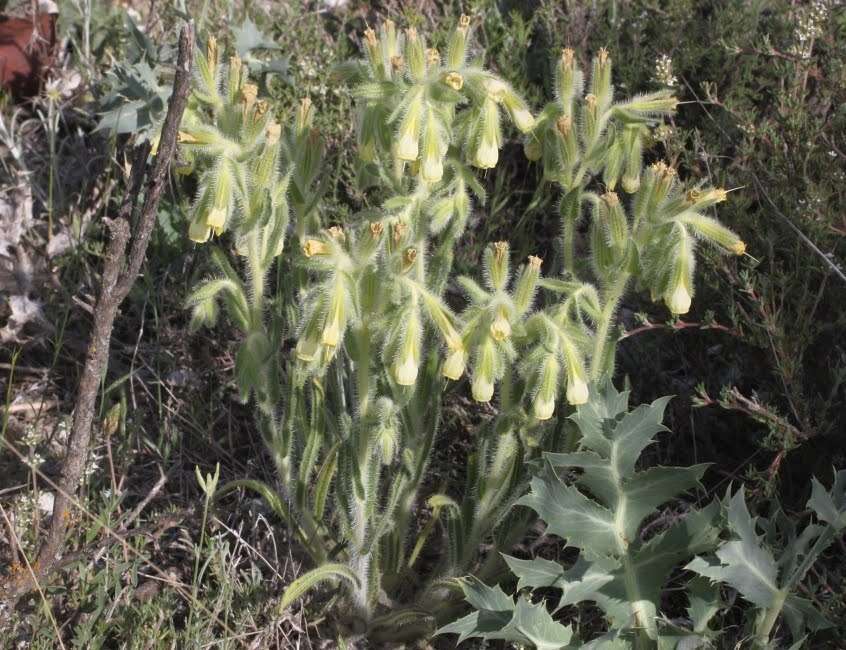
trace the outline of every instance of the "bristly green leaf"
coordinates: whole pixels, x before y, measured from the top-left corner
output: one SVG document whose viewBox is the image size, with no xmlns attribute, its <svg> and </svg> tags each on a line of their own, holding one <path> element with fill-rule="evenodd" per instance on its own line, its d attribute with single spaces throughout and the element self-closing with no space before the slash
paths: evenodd
<svg viewBox="0 0 846 650">
<path fill-rule="evenodd" d="M 571 568 L 565 570 L 559 563 L 539 558 L 531 560 L 523 560 L 506 555 L 502 555 L 511 570 L 519 579 L 517 589 L 547 587 L 560 589 L 562 594 L 556 609 L 584 601 L 595 600 L 595 594 L 603 586 L 614 579 L 612 575 L 606 572 L 608 565 L 597 562 L 589 562 L 580 556 Z"/>
<path fill-rule="evenodd" d="M 538 650 L 561 650 L 568 647 L 572 636 L 572 629 L 553 620 L 543 603 L 535 604 L 519 597 L 516 603 L 498 587 L 491 588 L 475 579 L 469 578 L 461 581 L 466 600 L 476 611 L 438 630 L 436 634 L 459 634 L 457 645 L 469 638 L 481 638 L 487 640 L 503 640 L 523 644 L 531 644 Z"/>
<path fill-rule="evenodd" d="M 813 509 L 821 520 L 827 523 L 838 531 L 846 528 L 846 470 L 841 470 L 835 473 L 834 484 L 831 491 L 826 491 L 824 487 L 816 478 L 812 478 L 812 495 L 808 502 L 808 507 Z"/>
<path fill-rule="evenodd" d="M 572 628 L 554 621 L 543 603 L 533 604 L 528 600 L 520 598 L 517 602 L 513 617 L 504 632 L 515 631 L 513 639 L 519 641 L 522 636 L 533 644 L 537 650 L 559 650 L 567 647 L 572 637 Z"/>
<path fill-rule="evenodd" d="M 543 520 L 547 522 L 547 532 L 560 536 L 570 545 L 579 547 L 589 554 L 605 556 L 614 554 L 619 549 L 613 513 L 583 494 L 575 487 L 566 485 L 558 481 L 549 481 L 536 477 L 531 480 L 531 492 L 516 503 L 533 508 Z"/>
<path fill-rule="evenodd" d="M 653 467 L 636 473 L 634 468 L 640 454 L 662 428 L 661 421 L 668 397 L 626 412 L 627 395 L 609 387 L 594 394 L 573 418 L 582 431 L 582 445 L 590 450 L 544 455 L 547 464 L 531 482 L 531 491 L 517 503 L 533 508 L 547 524 L 547 532 L 560 536 L 581 550 L 575 565 L 566 570 L 556 562 L 542 559 L 525 560 L 504 556 L 511 570 L 519 577 L 518 588 L 558 588 L 562 593 L 558 608 L 583 601 L 594 601 L 605 612 L 614 631 L 647 636 L 663 647 L 674 647 L 676 642 L 699 642 L 704 634 L 675 626 L 658 625 L 662 588 L 675 567 L 696 554 L 712 550 L 718 543 L 720 510 L 718 502 L 690 512 L 666 530 L 644 542 L 639 534 L 642 523 L 664 503 L 697 486 L 707 465 L 684 468 Z M 554 470 L 560 468 L 580 469 L 573 486 L 561 480 Z M 621 640 L 614 635 L 602 641 L 613 645 Z M 710 619 L 702 617 L 703 625 Z"/>
<path fill-rule="evenodd" d="M 513 600 L 503 592 L 499 586 L 492 588 L 473 577 L 461 580 L 461 586 L 468 603 L 477 610 L 470 614 L 439 629 L 436 634 L 459 634 L 458 645 L 467 638 L 478 637 L 489 639 L 500 639 L 506 637 L 499 635 L 512 618 L 515 606 Z"/>
<path fill-rule="evenodd" d="M 347 566 L 340 564 L 325 564 L 310 571 L 296 579 L 287 587 L 279 604 L 279 610 L 283 611 L 295 601 L 322 582 L 335 579 L 341 579 L 358 589 L 359 585 L 358 577 Z"/>
<path fill-rule="evenodd" d="M 820 483 L 814 479 L 811 498 L 808 504 L 828 526 L 810 523 L 798 535 L 794 522 L 781 511 L 777 503 L 769 519 L 755 519 L 749 512 L 742 487 L 731 497 L 728 507 L 728 526 L 732 537 L 717 549 L 714 557 L 697 557 L 685 567 L 713 581 L 726 583 L 759 608 L 755 630 L 756 642 L 760 647 L 768 644 L 776 621 L 782 614 L 794 640 L 801 639 L 807 630 L 816 631 L 830 625 L 812 603 L 792 593 L 821 553 L 832 543 L 843 520 L 846 472 L 836 472 L 834 486 L 831 492 L 826 492 Z M 774 555 L 774 550 L 779 552 L 778 560 Z M 759 528 L 766 534 L 758 535 Z"/>
<path fill-rule="evenodd" d="M 778 582 L 778 571 L 775 560 L 770 550 L 760 544 L 754 528 L 754 521 L 748 513 L 742 488 L 731 499 L 728 512 L 729 522 L 732 531 L 739 539 L 725 543 L 716 551 L 716 559 L 710 562 L 699 557 L 690 562 L 686 568 L 715 581 L 725 582 L 735 588 L 746 598 L 761 608 L 771 608 L 781 597 Z"/>
</svg>

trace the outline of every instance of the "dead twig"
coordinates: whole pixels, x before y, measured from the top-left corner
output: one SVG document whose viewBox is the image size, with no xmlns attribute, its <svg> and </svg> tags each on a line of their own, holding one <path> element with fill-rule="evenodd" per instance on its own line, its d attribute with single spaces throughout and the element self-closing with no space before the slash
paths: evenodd
<svg viewBox="0 0 846 650">
<path fill-rule="evenodd" d="M 69 517 L 69 508 L 82 476 L 89 449 L 95 406 L 100 382 L 107 365 L 112 330 L 119 307 L 129 292 L 141 268 L 156 218 L 158 204 L 175 150 L 178 130 L 187 101 L 190 86 L 193 52 L 193 24 L 188 24 L 181 30 L 175 78 L 154 167 L 146 182 L 146 190 L 143 205 L 134 224 L 130 223 L 146 177 L 146 163 L 150 150 L 149 143 L 139 147 L 134 158 L 128 192 L 115 219 L 107 222 L 112 234 L 106 252 L 103 274 L 85 366 L 78 389 L 72 425 L 64 463 L 56 494 L 50 528 L 30 572 L 14 575 L 0 585 L 0 599 L 12 602 L 38 586 L 38 582 L 48 575 L 61 559 Z M 128 258 L 125 250 L 130 241 L 130 231 L 133 235 Z"/>
</svg>

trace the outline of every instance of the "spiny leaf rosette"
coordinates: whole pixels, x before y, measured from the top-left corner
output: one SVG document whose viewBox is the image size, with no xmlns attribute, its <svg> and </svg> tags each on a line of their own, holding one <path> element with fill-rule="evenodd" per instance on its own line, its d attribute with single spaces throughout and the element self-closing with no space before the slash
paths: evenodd
<svg viewBox="0 0 846 650">
<path fill-rule="evenodd" d="M 320 199 L 335 180 L 322 166 L 323 146 L 310 100 L 302 100 L 289 127 L 281 127 L 237 56 L 223 66 L 214 38 L 197 58 L 194 95 L 180 133 L 183 152 L 199 183 L 188 236 L 200 243 L 220 237 L 210 256 L 217 274 L 199 285 L 188 299 L 195 326 L 215 324 L 220 304 L 244 334 L 235 364 L 241 398 L 256 400 L 255 417 L 279 472 L 276 488 L 249 479 L 228 486 L 258 490 L 319 567 L 297 584 L 298 596 L 321 583 L 339 586 L 372 638 L 430 630 L 455 602 L 440 579 L 462 575 L 475 566 L 483 540 L 508 551 L 531 522 L 509 512 L 528 480 L 524 462 L 545 451 L 572 452 L 573 436 L 559 435 L 566 425 L 543 426 L 572 405 L 583 405 L 613 369 L 615 312 L 624 291 L 635 282 L 666 298 L 676 313 L 686 311 L 692 286 L 696 237 L 740 253 L 741 240 L 702 211 L 725 197 L 721 189 L 684 190 L 671 169 L 659 163 L 642 171 L 641 151 L 651 124 L 673 109 L 676 100 L 661 93 L 614 103 L 607 53 L 597 56 L 589 94 L 582 97 L 582 77 L 571 51 L 558 63 L 558 98 L 537 117 L 507 82 L 469 59 L 471 20 L 463 15 L 443 53 L 427 45 L 424 35 L 411 28 L 401 34 L 390 20 L 363 35 L 365 58 L 338 67 L 356 99 L 360 189 L 375 192 L 379 206 L 338 224 Z M 475 174 L 496 166 L 509 122 L 525 136 L 530 157 L 540 150 L 546 175 L 563 188 L 565 275 L 541 276 L 542 259 L 531 256 L 513 271 L 508 242 L 494 242 L 484 252 L 481 278 L 453 277 L 453 255 L 475 203 L 483 207 L 486 195 Z M 476 402 L 497 402 L 498 415 L 479 429 L 460 503 L 442 494 L 428 495 L 433 517 L 418 531 L 414 524 L 440 422 L 443 390 L 465 390 L 464 377 Z M 590 263 L 576 275 L 574 235 L 584 204 L 593 210 Z M 447 549 L 436 569 L 416 570 L 421 551 L 433 541 L 440 520 Z M 452 284 L 467 296 L 463 309 L 453 310 L 443 296 Z M 602 176 L 608 192 L 594 193 L 589 183 Z M 630 202 L 613 192 L 620 178 Z"/>
</svg>

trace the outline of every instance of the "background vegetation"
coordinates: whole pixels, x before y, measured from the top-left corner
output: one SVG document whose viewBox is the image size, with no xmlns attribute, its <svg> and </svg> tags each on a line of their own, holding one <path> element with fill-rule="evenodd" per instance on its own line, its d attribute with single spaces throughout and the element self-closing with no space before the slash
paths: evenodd
<svg viewBox="0 0 846 650">
<path fill-rule="evenodd" d="M 386 17 L 445 36 L 461 11 L 477 16 L 479 52 L 489 67 L 511 81 L 536 111 L 550 97 L 550 61 L 564 45 L 587 55 L 607 46 L 615 60 L 615 81 L 623 92 L 673 86 L 683 103 L 646 156 L 671 160 L 685 175 L 733 190 L 719 217 L 745 239 L 748 257 L 718 257 L 702 265 L 693 312 L 676 324 L 649 302 L 627 301 L 621 315 L 627 333 L 619 355 L 618 380 L 631 382 L 634 405 L 673 393 L 665 423 L 676 433 L 646 451 L 651 464 L 715 463 L 705 479 L 710 494 L 744 482 L 749 506 L 763 513 L 774 496 L 788 512 L 802 517 L 813 475 L 825 480 L 846 461 L 846 269 L 846 12 L 838 2 L 658 0 L 498 2 L 216 2 L 116 4 L 69 0 L 60 3 L 60 33 L 65 45 L 52 85 L 28 107 L 5 100 L 0 127 L 3 157 L 0 235 L 4 393 L 3 440 L 29 459 L 29 467 L 5 446 L 0 455 L 0 571 L 21 566 L 14 538 L 25 552 L 36 548 L 49 499 L 34 470 L 53 476 L 58 468 L 84 350 L 106 233 L 101 223 L 123 196 L 124 131 L 141 133 L 164 104 L 178 21 L 185 14 L 254 61 L 278 117 L 287 120 L 304 95 L 314 101 L 317 125 L 327 142 L 327 169 L 335 169 L 343 181 L 327 189 L 325 212 L 338 220 L 369 206 L 354 184 L 355 141 L 349 92 L 331 77 L 332 66 L 356 54 L 363 29 Z M 234 494 L 208 508 L 195 472 L 220 473 L 220 481 L 250 477 L 273 481 L 274 470 L 234 384 L 235 337 L 224 319 L 213 329 L 190 334 L 183 298 L 209 268 L 208 251 L 188 245 L 185 235 L 192 188 L 174 180 L 164 198 L 144 271 L 119 317 L 99 406 L 101 424 L 63 570 L 54 581 L 0 617 L 0 643 L 13 647 L 198 647 L 216 643 L 234 647 L 336 647 L 338 638 L 318 599 L 279 616 L 277 599 L 304 562 L 271 511 L 260 500 Z M 486 243 L 505 238 L 517 254 L 551 255 L 560 222 L 551 192 L 537 192 L 540 170 L 527 164 L 517 132 L 511 131 L 497 168 L 480 177 L 490 198 L 475 210 L 455 263 L 458 271 L 475 269 Z M 846 607 L 846 548 L 841 539 L 811 574 L 804 594 L 841 625 L 816 636 L 816 647 L 844 647 Z M 458 396 L 450 400 L 435 463 L 443 474 L 460 472 L 473 441 L 472 424 L 491 414 Z M 520 551 L 556 557 L 561 551 L 539 528 Z M 136 100 L 134 116 L 109 114 L 116 93 Z M 737 642 L 730 608 L 723 619 L 725 648 Z"/>
</svg>

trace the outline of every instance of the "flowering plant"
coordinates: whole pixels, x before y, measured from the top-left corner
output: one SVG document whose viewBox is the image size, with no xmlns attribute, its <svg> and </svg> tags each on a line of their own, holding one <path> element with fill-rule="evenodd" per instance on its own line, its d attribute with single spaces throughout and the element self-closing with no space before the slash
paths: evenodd
<svg viewBox="0 0 846 650">
<path fill-rule="evenodd" d="M 259 491 L 282 517 L 317 566 L 292 584 L 282 601 L 285 606 L 323 580 L 341 584 L 355 619 L 371 638 L 393 638 L 427 629 L 450 608 L 449 579 L 476 567 L 483 539 L 506 551 L 523 534 L 532 514 L 510 510 L 529 484 L 524 462 L 543 451 L 571 452 L 579 439 L 561 416 L 573 405 L 585 404 L 613 372 L 616 308 L 632 286 L 647 288 L 675 313 L 686 313 L 693 295 L 694 247 L 701 238 L 735 254 L 744 252 L 741 240 L 704 211 L 725 198 L 723 189 L 684 189 L 673 169 L 660 162 L 644 168 L 642 153 L 652 127 L 675 109 L 676 99 L 664 91 L 616 101 L 611 80 L 611 59 L 604 49 L 594 58 L 588 87 L 572 50 L 565 50 L 556 65 L 556 97 L 536 117 L 509 83 L 469 59 L 471 20 L 462 15 L 442 55 L 411 27 L 401 34 L 390 20 L 363 35 L 365 58 L 342 65 L 338 71 L 355 96 L 361 185 L 388 196 L 378 208 L 340 225 L 321 207 L 323 142 L 313 125 L 314 107 L 303 99 L 290 128 L 280 127 L 236 56 L 223 67 L 214 39 L 198 58 L 195 95 L 180 136 L 187 160 L 200 174 L 189 236 L 197 243 L 220 237 L 210 254 L 218 273 L 198 286 L 188 299 L 195 326 L 215 324 L 221 305 L 243 334 L 235 368 L 241 397 L 256 403 L 256 419 L 278 469 L 277 486 L 244 479 L 223 488 L 247 487 Z M 561 188 L 563 260 L 546 264 L 561 271 L 542 276 L 542 259 L 532 255 L 514 271 L 507 242 L 494 242 L 484 251 L 481 281 L 453 274 L 453 254 L 475 206 L 484 206 L 486 194 L 475 172 L 495 168 L 505 136 L 504 116 L 523 134 L 527 158 L 541 161 L 545 179 Z M 427 475 L 441 426 L 442 396 L 463 391 L 465 374 L 475 402 L 496 402 L 497 415 L 478 429 L 461 499 L 452 485 L 434 493 Z M 462 289 L 467 303 L 457 310 L 445 297 L 450 286 Z M 439 559 L 421 569 L 426 547 L 444 547 Z M 577 242 L 585 212 L 591 215 L 584 250 Z M 444 526 L 443 544 L 432 543 L 438 521 Z M 490 554 L 482 572 L 496 569 L 497 554 Z M 432 517 L 416 525 L 425 500 Z M 228 249 L 240 256 L 233 265 Z"/>
</svg>

